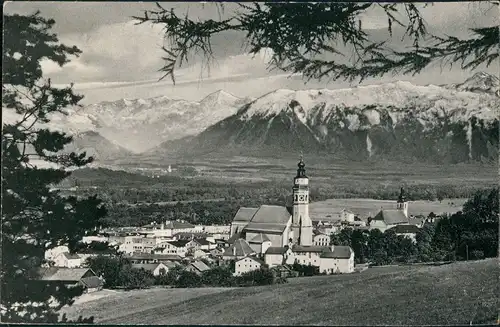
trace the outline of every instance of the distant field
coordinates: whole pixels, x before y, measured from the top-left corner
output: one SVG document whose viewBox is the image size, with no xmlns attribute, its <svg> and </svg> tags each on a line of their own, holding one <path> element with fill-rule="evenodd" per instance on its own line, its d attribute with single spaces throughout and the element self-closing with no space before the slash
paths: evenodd
<svg viewBox="0 0 500 327">
<path fill-rule="evenodd" d="M 375 215 L 381 208 L 386 209 L 395 209 L 396 204 L 395 201 L 367 199 L 359 199 L 352 198 L 348 199 L 332 199 L 316 202 L 310 204 L 310 218 L 317 219 L 323 218 L 330 214 L 343 208 L 348 209 L 361 217 L 367 217 Z M 426 216 L 431 212 L 436 214 L 447 213 L 454 213 L 461 210 L 463 205 L 467 199 L 445 199 L 441 202 L 437 201 L 411 201 L 409 204 L 409 213 L 413 215 L 417 215 L 421 214 Z"/>
<path fill-rule="evenodd" d="M 443 184 L 477 186 L 495 184 L 498 174 L 498 165 L 474 163 L 447 165 L 439 165 L 423 164 L 418 162 L 410 163 L 370 161 L 360 162 L 309 157 L 305 159 L 307 175 L 311 178 L 311 183 L 335 185 L 341 188 L 361 184 L 365 185 L 374 184 L 386 187 L 396 187 L 404 183 L 411 185 L 420 184 L 436 185 Z M 209 158 L 205 160 L 179 161 L 159 161 L 151 167 L 145 164 L 143 168 L 174 167 L 194 167 L 202 177 L 218 180 L 223 179 L 229 182 L 274 181 L 292 180 L 297 168 L 298 154 L 296 158 L 268 159 L 247 157 Z M 122 166 L 137 167 L 137 163 Z"/>
<path fill-rule="evenodd" d="M 70 318 L 76 315 L 94 316 L 97 323 L 117 324 L 241 324 L 346 325 L 413 325 L 436 324 L 481 324 L 494 323 L 498 317 L 498 271 L 497 258 L 474 262 L 463 262 L 440 266 L 426 266 L 371 268 L 362 273 L 334 276 L 322 276 L 291 279 L 288 284 L 259 287 L 232 289 L 211 288 L 195 289 L 158 289 L 121 293 L 70 307 L 65 310 Z"/>
</svg>

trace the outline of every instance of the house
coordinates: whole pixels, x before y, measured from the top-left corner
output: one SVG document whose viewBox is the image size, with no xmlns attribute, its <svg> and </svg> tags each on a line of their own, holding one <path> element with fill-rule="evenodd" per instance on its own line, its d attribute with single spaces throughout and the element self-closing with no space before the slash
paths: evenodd
<svg viewBox="0 0 500 327">
<path fill-rule="evenodd" d="M 140 236 L 126 236 L 123 242 L 119 247 L 119 251 L 126 254 L 139 253 L 151 253 L 156 245 L 156 239 L 148 237 Z"/>
<path fill-rule="evenodd" d="M 266 251 L 264 257 L 265 263 L 270 267 L 277 266 L 285 264 L 293 264 L 295 260 L 292 250 L 288 247 L 269 247 Z"/>
<path fill-rule="evenodd" d="M 83 249 L 79 250 L 77 254 L 81 259 L 82 265 L 86 265 L 85 264 L 88 259 L 88 258 L 102 256 L 108 256 L 106 257 L 114 256 L 116 252 L 117 251 L 112 248 L 108 248 L 108 249 L 101 250 L 89 249 Z"/>
<path fill-rule="evenodd" d="M 80 267 L 83 264 L 82 259 L 79 255 L 75 254 L 71 254 L 68 252 L 62 252 L 64 253 L 60 253 L 53 259 L 54 265 L 55 267 L 76 268 Z"/>
<path fill-rule="evenodd" d="M 221 257 L 224 253 L 224 249 L 220 248 L 215 248 L 217 249 L 214 249 L 209 252 L 211 256 L 216 258 Z"/>
<path fill-rule="evenodd" d="M 40 269 L 39 273 L 39 277 L 40 281 L 48 282 L 53 283 L 59 283 L 71 286 L 83 286 L 85 292 L 90 292 L 102 289 L 104 284 L 104 280 L 98 277 L 92 269 L 88 268 L 67 268 L 52 267 L 48 268 L 44 268 Z"/>
<path fill-rule="evenodd" d="M 292 246 L 292 251 L 295 257 L 295 261 L 299 264 L 304 265 L 320 266 L 320 256 L 323 252 L 328 251 L 329 247 L 327 246 L 297 246 Z"/>
<path fill-rule="evenodd" d="M 337 211 L 329 212 L 330 213 L 326 216 L 328 220 L 333 221 L 331 220 L 339 221 L 352 222 L 355 220 L 355 216 L 353 212 L 344 208 Z"/>
<path fill-rule="evenodd" d="M 158 263 L 160 262 L 165 264 L 168 262 L 175 261 L 173 262 L 178 262 L 182 261 L 182 257 L 178 256 L 179 255 L 159 254 L 146 254 L 138 253 L 133 255 L 125 256 L 125 257 L 129 259 L 132 263 Z"/>
<path fill-rule="evenodd" d="M 104 281 L 102 278 L 95 276 L 91 276 L 89 277 L 85 277 L 81 279 L 79 283 L 83 286 L 86 293 L 90 293 L 99 291 L 103 289 L 104 285 Z"/>
<path fill-rule="evenodd" d="M 143 269 L 150 272 L 155 276 L 165 275 L 169 272 L 169 268 L 166 264 L 159 262 L 158 263 L 140 264 L 132 264 L 132 267 L 138 269 Z"/>
<path fill-rule="evenodd" d="M 166 221 L 161 223 L 162 224 L 153 223 L 142 227 L 141 232 L 145 234 L 151 235 L 155 237 L 172 237 L 174 234 L 182 232 L 201 232 L 196 226 L 191 224 L 184 221 L 170 221 Z"/>
<path fill-rule="evenodd" d="M 354 251 L 348 246 L 332 246 L 329 251 L 325 251 L 320 254 L 320 259 L 319 272 L 329 274 L 338 273 L 350 273 L 354 272 Z"/>
<path fill-rule="evenodd" d="M 339 222 L 327 223 L 318 224 L 316 228 L 317 231 L 323 234 L 328 235 L 339 232 L 342 228 L 342 225 L 339 220 Z"/>
<path fill-rule="evenodd" d="M 245 273 L 261 269 L 261 268 L 265 263 L 265 262 L 255 257 L 249 256 L 247 256 L 236 261 L 235 266 L 235 271 L 234 275 L 239 276 Z"/>
<path fill-rule="evenodd" d="M 229 247 L 225 249 L 225 251 L 222 256 L 223 260 L 236 260 L 247 256 L 252 254 L 256 254 L 256 253 L 244 239 L 238 239 Z"/>
<path fill-rule="evenodd" d="M 183 240 L 178 240 L 176 241 L 169 241 L 163 242 L 157 245 L 153 250 L 154 254 L 173 254 L 177 255 L 181 257 L 185 257 L 187 253 L 188 249 L 186 245 L 191 241 Z"/>
<path fill-rule="evenodd" d="M 83 236 L 82 238 L 82 242 L 88 244 L 94 242 L 98 242 L 103 243 L 108 242 L 108 237 L 102 236 Z"/>
<path fill-rule="evenodd" d="M 209 226 L 203 226 L 203 230 L 205 233 L 212 234 L 229 234 L 231 229 L 231 226 L 229 225 L 211 225 Z"/>
<path fill-rule="evenodd" d="M 193 239 L 186 244 L 186 248 L 192 251 L 200 249 L 203 250 L 209 250 L 213 249 L 217 247 L 217 245 L 214 241 L 213 243 L 203 238 L 199 238 L 197 239 Z"/>
<path fill-rule="evenodd" d="M 216 240 L 215 238 L 216 247 L 218 248 L 222 248 L 229 247 L 230 245 L 227 240 L 218 238 Z"/>
<path fill-rule="evenodd" d="M 69 252 L 69 248 L 66 246 L 59 246 L 46 250 L 44 256 L 47 261 L 54 261 L 55 257 L 59 255 L 60 253 Z"/>
<path fill-rule="evenodd" d="M 210 267 L 203 262 L 198 260 L 191 262 L 186 268 L 186 270 L 193 272 L 199 275 L 200 275 L 205 271 L 210 270 Z"/>
<path fill-rule="evenodd" d="M 330 236 L 327 235 L 317 230 L 313 230 L 313 245 L 316 246 L 328 246 L 330 243 Z"/>
<path fill-rule="evenodd" d="M 198 249 L 199 250 L 195 250 L 192 254 L 195 259 L 200 258 L 205 258 L 209 256 L 210 252 L 208 250 L 204 250 Z"/>
<path fill-rule="evenodd" d="M 415 225 L 398 225 L 389 229 L 390 231 L 394 231 L 398 236 L 402 236 L 406 237 L 410 239 L 415 243 L 416 243 L 416 235 L 420 229 Z"/>
<path fill-rule="evenodd" d="M 172 236 L 173 240 L 183 240 L 202 239 L 208 237 L 208 234 L 201 232 L 180 232 L 173 235 Z"/>
<path fill-rule="evenodd" d="M 214 233 L 210 235 L 215 239 L 228 240 L 230 237 L 230 233 Z"/>
</svg>

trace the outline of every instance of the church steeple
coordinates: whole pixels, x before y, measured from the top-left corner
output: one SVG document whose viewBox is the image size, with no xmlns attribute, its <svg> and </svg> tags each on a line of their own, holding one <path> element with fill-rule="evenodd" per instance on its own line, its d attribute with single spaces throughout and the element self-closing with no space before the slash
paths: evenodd
<svg viewBox="0 0 500 327">
<path fill-rule="evenodd" d="M 294 179 L 293 196 L 293 202 L 292 225 L 291 227 L 292 243 L 296 245 L 308 246 L 312 245 L 312 222 L 309 215 L 309 180 L 305 173 L 305 164 L 303 160 L 303 156 L 301 155 L 298 165 L 297 175 Z"/>
<path fill-rule="evenodd" d="M 301 153 L 299 164 L 298 162 L 298 167 L 297 174 L 296 178 L 307 178 L 307 176 L 305 174 L 305 164 L 303 160 L 303 156 Z"/>
<path fill-rule="evenodd" d="M 404 189 L 401 186 L 400 193 L 400 194 L 397 201 L 397 209 L 403 211 L 404 214 L 407 218 L 408 216 L 408 203 Z"/>
</svg>

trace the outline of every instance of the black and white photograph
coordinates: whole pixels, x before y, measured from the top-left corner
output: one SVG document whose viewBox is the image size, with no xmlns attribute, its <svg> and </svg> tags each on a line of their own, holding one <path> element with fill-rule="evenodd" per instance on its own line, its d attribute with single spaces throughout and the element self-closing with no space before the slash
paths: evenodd
<svg viewBox="0 0 500 327">
<path fill-rule="evenodd" d="M 263 2 L 5 1 L 3 5 L 1 225 L 0 322 L 17 324 L 194 325 L 323 325 L 328 326 L 413 325 L 499 325 L 499 211 L 500 1 L 427 2 Z"/>
</svg>

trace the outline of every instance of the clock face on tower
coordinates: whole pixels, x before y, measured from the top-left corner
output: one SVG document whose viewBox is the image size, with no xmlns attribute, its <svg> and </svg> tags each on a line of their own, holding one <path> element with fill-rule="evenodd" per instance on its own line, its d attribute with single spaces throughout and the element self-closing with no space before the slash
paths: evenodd
<svg viewBox="0 0 500 327">
<path fill-rule="evenodd" d="M 303 195 L 299 195 L 299 201 L 305 201 L 305 196 Z"/>
</svg>

